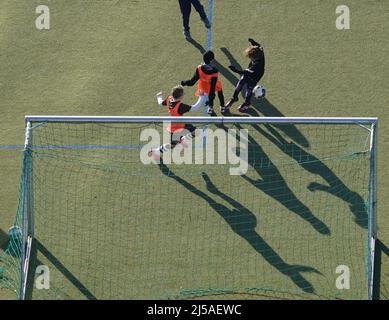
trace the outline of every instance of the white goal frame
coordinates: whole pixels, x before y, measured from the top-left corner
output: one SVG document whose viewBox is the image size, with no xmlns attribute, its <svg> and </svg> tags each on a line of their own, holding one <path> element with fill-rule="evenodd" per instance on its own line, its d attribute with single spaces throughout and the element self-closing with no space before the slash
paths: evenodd
<svg viewBox="0 0 389 320">
<path fill-rule="evenodd" d="M 217 124 L 230 123 L 255 124 L 283 123 L 298 124 L 354 124 L 359 125 L 370 131 L 370 163 L 368 203 L 368 286 L 368 299 L 373 299 L 374 271 L 374 263 L 375 243 L 377 234 L 377 132 L 378 118 L 372 117 L 180 117 L 128 116 L 84 116 L 26 115 L 25 120 L 26 124 L 23 154 L 24 171 L 22 185 L 23 183 L 22 228 L 22 242 L 21 255 L 19 299 L 25 300 L 26 296 L 26 290 L 30 259 L 31 248 L 34 237 L 34 216 L 32 203 L 33 199 L 32 190 L 30 190 L 31 182 L 31 176 L 27 171 L 27 159 L 31 156 L 32 134 L 33 128 L 48 123 L 159 123 L 163 122 L 180 123 L 201 123 L 208 124 L 213 123 Z"/>
</svg>

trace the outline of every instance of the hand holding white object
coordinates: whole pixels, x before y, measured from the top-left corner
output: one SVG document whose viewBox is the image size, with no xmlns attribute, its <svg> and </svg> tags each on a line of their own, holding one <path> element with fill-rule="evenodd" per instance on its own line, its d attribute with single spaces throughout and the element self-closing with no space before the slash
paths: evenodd
<svg viewBox="0 0 389 320">
<path fill-rule="evenodd" d="M 157 97 L 157 101 L 159 105 L 162 105 L 163 99 L 162 91 L 160 92 L 158 92 L 156 96 Z"/>
</svg>

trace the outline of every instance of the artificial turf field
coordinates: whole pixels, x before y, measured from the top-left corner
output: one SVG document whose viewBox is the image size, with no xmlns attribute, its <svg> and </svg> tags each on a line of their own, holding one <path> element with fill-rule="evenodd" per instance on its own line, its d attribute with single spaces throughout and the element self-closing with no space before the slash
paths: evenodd
<svg viewBox="0 0 389 320">
<path fill-rule="evenodd" d="M 155 103 L 155 93 L 162 89 L 165 93 L 181 80 L 191 77 L 195 67 L 201 60 L 200 50 L 205 43 L 205 30 L 194 12 L 191 25 L 194 42 L 188 43 L 182 38 L 180 15 L 177 1 L 79 1 L 50 1 L 51 31 L 38 31 L 35 27 L 35 11 L 38 1 L 24 1 L 17 3 L 6 0 L 1 2 L 0 19 L 0 41 L 2 50 L 0 56 L 0 102 L 3 113 L 0 130 L 0 146 L 22 145 L 24 138 L 24 114 L 98 115 L 166 115 Z M 389 5 L 384 1 L 347 1 L 351 10 L 351 30 L 340 31 L 335 28 L 335 11 L 338 1 L 245 1 L 219 0 L 214 3 L 213 47 L 221 73 L 226 98 L 231 96 L 236 79 L 226 68 L 232 61 L 244 66 L 248 63 L 242 53 L 250 36 L 264 44 L 267 62 L 266 73 L 263 82 L 268 89 L 267 100 L 255 104 L 256 113 L 267 116 L 379 116 L 378 193 L 378 233 L 381 270 L 377 274 L 377 294 L 382 300 L 389 297 L 389 279 L 388 254 L 389 236 L 385 210 L 389 205 L 384 195 L 389 186 L 384 174 L 388 169 L 385 159 L 388 88 L 387 76 L 388 72 L 386 30 L 389 23 Z M 225 226 L 221 217 L 216 221 L 201 224 L 195 233 L 190 233 L 190 223 L 185 217 L 169 218 L 174 222 L 173 229 L 184 224 L 190 238 L 198 239 L 206 232 L 225 235 L 218 240 L 226 243 L 236 250 L 243 249 L 247 257 L 246 262 L 228 260 L 227 255 L 207 257 L 185 254 L 180 263 L 188 263 L 193 270 L 203 270 L 199 277 L 180 278 L 178 282 L 191 281 L 193 287 L 206 282 L 228 283 L 228 269 L 224 269 L 226 258 L 232 266 L 239 263 L 236 272 L 246 263 L 254 276 L 266 266 L 261 255 Z M 18 193 L 20 169 L 20 149 L 2 148 L 0 152 L 1 197 L 0 226 L 1 245 L 6 242 L 5 234 L 14 219 Z M 158 178 L 167 190 L 185 190 L 187 205 L 195 205 L 207 212 L 212 199 L 233 207 L 232 197 L 239 202 L 245 200 L 233 191 L 242 181 L 224 190 L 219 189 L 223 182 L 214 171 L 215 177 L 211 177 L 219 192 L 207 192 L 206 183 L 199 177 L 189 183 L 201 191 L 195 194 L 186 188 L 185 173 L 172 179 Z M 101 265 L 91 267 L 96 278 L 87 277 L 88 272 L 81 270 L 82 257 L 77 262 L 73 273 L 85 278 L 92 293 L 98 297 L 108 290 L 117 299 L 114 288 L 95 283 L 103 279 L 104 256 Z M 293 239 L 300 243 L 290 252 L 280 243 L 276 245 L 279 254 L 293 264 L 306 264 L 321 270 L 318 256 L 307 257 L 299 256 L 299 248 L 303 249 L 307 242 L 294 233 Z M 312 176 L 302 170 L 291 177 L 285 169 L 279 168 L 280 174 L 299 198 L 307 199 L 306 185 L 311 182 Z M 293 289 L 294 282 L 272 268 L 269 277 L 269 285 L 276 288 Z M 314 214 L 325 220 L 320 211 L 320 206 L 337 207 L 345 204 L 337 198 L 333 198 L 329 204 L 322 199 L 308 198 L 309 206 Z M 265 227 L 261 225 L 257 231 L 265 238 L 274 236 L 271 226 L 276 227 L 278 220 L 287 228 L 294 227 L 292 219 L 269 219 Z M 274 206 L 282 213 L 288 210 L 274 203 L 267 194 L 252 186 L 247 186 L 240 193 L 254 195 L 256 191 L 260 199 L 269 206 Z M 66 283 L 67 292 L 56 291 L 56 298 L 79 298 L 92 297 Z M 275 163 L 280 157 L 270 142 L 256 133 L 258 144 L 263 143 L 268 158 Z M 89 183 L 99 189 L 95 194 L 104 194 L 108 177 L 96 175 Z M 222 280 L 207 274 L 207 265 L 218 265 L 225 274 Z M 320 150 L 311 131 L 302 131 L 314 150 Z M 305 275 L 317 292 L 321 283 L 314 273 Z M 118 276 L 116 282 L 134 281 L 134 275 L 122 270 L 125 276 Z M 152 224 L 154 212 L 151 205 L 145 213 L 150 227 L 159 228 Z M 147 268 L 138 265 L 140 275 L 144 269 L 144 278 L 139 277 L 138 288 L 147 280 Z M 341 180 L 351 189 L 356 188 L 354 180 L 346 175 Z M 238 279 L 236 286 L 250 287 L 253 279 Z M 14 293 L 2 289 L 0 298 L 15 298 Z M 83 220 L 74 233 L 82 237 L 84 225 L 89 222 Z M 161 281 L 160 286 L 174 291 L 176 284 Z M 193 90 L 189 89 L 186 96 L 188 102 L 194 101 Z M 333 168 L 337 175 L 345 171 L 341 164 Z M 48 249 L 60 256 L 61 246 Z M 152 296 L 153 288 L 143 291 L 146 297 Z M 317 251 L 327 246 L 326 240 L 321 241 Z M 116 232 L 105 225 L 105 234 Z M 119 185 L 129 185 L 124 178 L 118 181 Z M 162 240 L 150 237 L 149 241 L 156 244 Z M 243 206 L 254 211 L 249 200 Z M 131 237 L 129 230 L 120 230 L 122 234 Z M 107 245 L 106 251 L 115 244 L 103 242 Z M 222 246 L 209 247 L 217 252 Z M 336 223 L 330 223 L 335 235 Z M 118 246 L 119 254 L 126 256 L 120 251 L 126 249 Z M 323 266 L 337 261 L 324 261 Z M 62 265 L 72 264 L 64 259 Z M 144 263 L 155 261 L 150 257 Z M 228 190 L 230 198 L 223 196 Z M 306 234 L 308 240 L 314 235 Z M 153 250 L 159 252 L 157 244 Z M 269 293 L 259 297 L 270 297 Z"/>
</svg>

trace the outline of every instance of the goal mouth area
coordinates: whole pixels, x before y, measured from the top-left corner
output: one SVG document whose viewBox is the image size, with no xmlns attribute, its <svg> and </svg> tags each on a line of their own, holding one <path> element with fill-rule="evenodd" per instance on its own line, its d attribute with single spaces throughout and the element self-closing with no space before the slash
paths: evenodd
<svg viewBox="0 0 389 320">
<path fill-rule="evenodd" d="M 21 273 L 14 285 L 21 299 L 26 299 L 26 283 L 34 283 L 34 272 L 37 261 L 49 267 L 53 291 L 47 292 L 33 289 L 27 297 L 34 299 L 90 299 L 148 299 L 364 299 L 371 296 L 375 233 L 375 139 L 377 118 L 329 118 L 195 117 L 103 117 L 65 116 L 26 116 L 26 134 L 16 225 L 21 231 L 19 256 L 10 262 Z M 234 176 L 229 174 L 230 163 L 202 163 L 146 165 L 140 161 L 139 151 L 147 142 L 140 138 L 144 129 L 153 129 L 161 134 L 166 132 L 165 122 L 194 124 L 198 128 L 223 131 L 247 129 L 248 172 Z M 334 287 L 337 265 L 348 264 L 354 273 L 353 292 L 344 292 Z M 241 156 L 242 150 L 216 140 L 215 144 Z M 37 240 L 46 249 L 31 255 L 31 244 Z M 220 152 L 217 147 L 213 156 L 217 158 Z M 207 137 L 207 148 L 213 138 Z M 171 195 L 181 195 L 171 201 Z"/>
</svg>

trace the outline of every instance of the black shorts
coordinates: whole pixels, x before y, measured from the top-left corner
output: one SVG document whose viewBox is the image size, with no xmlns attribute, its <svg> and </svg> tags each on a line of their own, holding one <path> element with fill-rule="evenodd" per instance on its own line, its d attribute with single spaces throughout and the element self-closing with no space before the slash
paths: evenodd
<svg viewBox="0 0 389 320">
<path fill-rule="evenodd" d="M 185 125 L 184 129 L 174 133 L 171 133 L 170 140 L 170 144 L 173 146 L 178 145 L 176 144 L 180 143 L 182 137 L 186 135 L 189 132 L 193 134 L 195 132 L 196 128 L 196 127 L 190 124 L 185 124 Z"/>
</svg>

